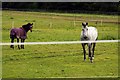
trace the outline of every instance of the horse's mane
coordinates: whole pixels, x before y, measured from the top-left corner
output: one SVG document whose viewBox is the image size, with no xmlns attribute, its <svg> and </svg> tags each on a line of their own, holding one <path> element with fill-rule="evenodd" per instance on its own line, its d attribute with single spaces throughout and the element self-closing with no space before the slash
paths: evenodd
<svg viewBox="0 0 120 80">
<path fill-rule="evenodd" d="M 31 29 L 29 28 L 34 24 L 29 23 L 28 24 L 22 25 L 22 29 L 23 27 L 26 32 L 27 32 Z"/>
</svg>

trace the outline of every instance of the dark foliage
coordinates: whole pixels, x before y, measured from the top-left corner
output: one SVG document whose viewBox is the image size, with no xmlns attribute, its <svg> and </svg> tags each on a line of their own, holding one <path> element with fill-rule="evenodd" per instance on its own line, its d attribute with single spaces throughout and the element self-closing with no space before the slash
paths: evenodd
<svg viewBox="0 0 120 80">
<path fill-rule="evenodd" d="M 2 4 L 2 8 L 5 9 L 5 8 L 10 9 L 28 9 L 37 10 L 52 11 L 57 11 L 61 12 L 59 11 L 66 12 L 83 12 L 87 11 L 98 12 L 118 12 L 119 3 L 117 2 L 3 2 Z"/>
</svg>

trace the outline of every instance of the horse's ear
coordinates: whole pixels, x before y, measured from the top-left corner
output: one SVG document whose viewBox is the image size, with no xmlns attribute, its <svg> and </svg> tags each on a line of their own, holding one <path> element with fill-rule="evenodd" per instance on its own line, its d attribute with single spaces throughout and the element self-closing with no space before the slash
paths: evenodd
<svg viewBox="0 0 120 80">
<path fill-rule="evenodd" d="M 84 21 L 82 24 L 83 28 L 87 27 L 86 26 L 86 23 Z"/>
<path fill-rule="evenodd" d="M 86 24 L 82 23 L 83 26 Z"/>
<path fill-rule="evenodd" d="M 88 25 L 88 22 L 85 24 Z"/>
<path fill-rule="evenodd" d="M 32 24 L 33 26 L 33 23 Z"/>
</svg>

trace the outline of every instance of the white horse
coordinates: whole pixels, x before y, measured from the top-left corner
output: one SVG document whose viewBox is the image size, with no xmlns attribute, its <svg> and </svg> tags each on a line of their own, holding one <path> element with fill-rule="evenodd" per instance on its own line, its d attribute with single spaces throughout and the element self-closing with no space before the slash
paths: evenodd
<svg viewBox="0 0 120 80">
<path fill-rule="evenodd" d="M 88 23 L 84 22 L 83 21 L 82 26 L 81 37 L 81 41 L 96 41 L 98 36 L 98 33 L 96 28 L 91 26 L 88 27 Z M 87 43 L 82 43 L 83 50 L 84 56 L 84 62 L 86 59 L 86 54 L 85 45 L 88 44 L 89 56 L 90 61 L 93 62 L 94 56 L 94 52 L 96 43 L 92 43 L 91 42 Z M 91 52 L 91 50 L 92 50 L 92 51 Z"/>
</svg>

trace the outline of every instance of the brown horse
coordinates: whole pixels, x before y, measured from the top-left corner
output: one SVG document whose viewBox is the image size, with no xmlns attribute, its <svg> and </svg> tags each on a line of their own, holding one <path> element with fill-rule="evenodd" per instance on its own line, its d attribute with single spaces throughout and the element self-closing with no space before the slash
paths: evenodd
<svg viewBox="0 0 120 80">
<path fill-rule="evenodd" d="M 23 26 L 19 28 L 12 28 L 10 31 L 11 44 L 12 43 L 14 43 L 14 39 L 17 39 L 17 43 L 19 43 L 19 39 L 21 39 L 21 43 L 25 43 L 24 42 L 27 37 L 27 32 L 30 30 L 32 33 L 33 22 L 32 24 L 30 23 L 29 23 L 25 25 L 21 25 Z M 9 45 L 11 46 L 9 47 L 14 49 L 14 45 Z M 21 45 L 21 49 L 24 49 L 24 45 Z M 20 49 L 20 46 L 18 44 L 18 49 Z"/>
</svg>

